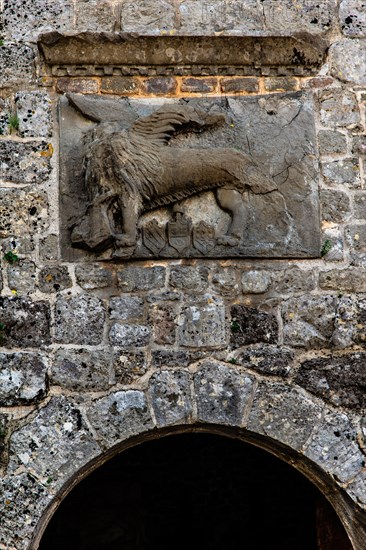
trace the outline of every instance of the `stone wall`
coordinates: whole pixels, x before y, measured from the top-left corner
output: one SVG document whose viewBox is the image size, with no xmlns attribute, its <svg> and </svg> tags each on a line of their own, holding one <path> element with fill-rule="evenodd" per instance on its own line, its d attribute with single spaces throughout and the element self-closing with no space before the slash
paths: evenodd
<svg viewBox="0 0 366 550">
<path fill-rule="evenodd" d="M 287 460 L 291 460 L 322 489 L 340 515 L 356 550 L 363 548 L 366 507 L 365 479 L 366 295 L 366 192 L 365 188 L 366 122 L 366 9 L 363 2 L 348 0 L 335 1 L 215 0 L 103 0 L 23 0 L 2 0 L 0 63 L 0 230 L 1 252 L 0 345 L 0 549 L 36 548 L 49 515 L 77 477 L 83 475 L 133 436 L 158 436 L 161 429 L 235 427 L 242 438 L 251 439 Z M 305 260 L 177 260 L 71 263 L 60 260 L 57 102 L 64 92 L 141 97 L 176 97 L 274 94 L 304 89 L 314 97 L 319 156 L 322 245 L 320 258 Z M 144 35 L 271 36 L 307 34 L 315 44 L 321 39 L 327 43 L 326 57 L 314 74 L 254 74 L 110 75 L 53 74 L 46 66 L 37 45 L 40 34 L 48 32 L 134 32 Z"/>
</svg>

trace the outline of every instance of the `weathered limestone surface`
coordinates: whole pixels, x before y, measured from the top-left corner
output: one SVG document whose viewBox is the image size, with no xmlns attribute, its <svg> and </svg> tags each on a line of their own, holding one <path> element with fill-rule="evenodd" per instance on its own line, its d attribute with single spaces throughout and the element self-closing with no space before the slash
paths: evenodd
<svg viewBox="0 0 366 550">
<path fill-rule="evenodd" d="M 161 436 L 160 429 L 223 430 L 282 452 L 305 471 L 313 465 L 326 492 L 338 489 L 351 498 L 345 522 L 355 550 L 364 550 L 365 533 L 360 518 L 366 515 L 365 464 L 366 441 L 365 402 L 366 303 L 366 34 L 364 1 L 312 1 L 152 0 L 77 0 L 3 0 L 0 31 L 0 549 L 30 550 L 38 522 L 53 498 L 92 461 L 133 437 Z M 247 190 L 242 252 L 211 250 L 211 225 L 218 234 L 228 230 L 232 214 L 219 206 L 213 189 L 180 202 L 194 226 L 205 220 L 194 236 L 197 254 L 161 253 L 161 241 L 168 234 L 151 224 L 144 254 L 112 259 L 110 253 L 70 248 L 72 230 L 85 214 L 86 198 L 81 185 L 83 176 L 79 145 L 90 129 L 104 130 L 102 119 L 124 131 L 165 104 L 199 107 L 212 115 L 226 114 L 226 124 L 199 132 L 175 132 L 168 147 L 240 149 L 259 161 L 281 190 L 260 195 Z M 143 213 L 137 229 L 142 243 L 142 228 L 156 217 L 161 225 L 180 215 L 169 206 Z M 41 44 L 52 66 L 46 67 L 36 44 L 40 34 L 51 31 L 70 34 L 88 31 L 81 39 L 49 35 Z M 59 97 L 71 92 L 75 107 L 62 100 L 68 120 L 56 113 Z M 59 122 L 62 128 L 63 163 L 59 174 Z M 229 49 L 229 43 L 243 37 L 247 47 Z M 120 53 L 124 47 L 130 63 L 122 66 Z M 138 33 L 126 41 L 120 32 Z M 86 58 L 102 60 L 87 67 Z M 60 176 L 70 187 L 59 189 Z"/>
<path fill-rule="evenodd" d="M 0 356 L 0 402 L 1 406 L 14 406 L 26 403 L 38 402 L 45 396 L 47 383 L 46 366 L 41 355 L 16 353 L 12 354 L 2 354 Z"/>
</svg>

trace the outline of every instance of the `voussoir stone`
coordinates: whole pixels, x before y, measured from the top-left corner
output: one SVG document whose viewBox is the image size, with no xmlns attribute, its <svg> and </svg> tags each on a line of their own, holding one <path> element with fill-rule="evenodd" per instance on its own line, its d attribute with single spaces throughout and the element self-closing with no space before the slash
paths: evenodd
<svg viewBox="0 0 366 550">
<path fill-rule="evenodd" d="M 335 476 L 343 483 L 348 482 L 362 470 L 365 458 L 357 443 L 357 431 L 350 421 L 347 415 L 330 410 L 326 410 L 322 417 L 322 421 L 317 427 L 308 443 L 304 451 L 305 455 L 316 463 L 324 470 Z"/>
<path fill-rule="evenodd" d="M 302 392 L 283 384 L 272 382 L 261 382 L 255 392 L 253 404 L 248 421 L 248 429 L 257 433 L 265 435 L 274 439 L 288 446 L 293 449 L 300 449 L 307 440 L 312 432 L 314 425 L 320 421 L 321 417 L 321 407 Z"/>
<path fill-rule="evenodd" d="M 20 467 L 31 469 L 33 475 L 43 483 L 55 489 L 59 489 L 66 480 L 82 466 L 100 453 L 100 447 L 94 440 L 87 427 L 79 409 L 76 405 L 64 396 L 53 397 L 46 406 L 40 409 L 36 417 L 29 423 L 12 434 L 10 442 L 10 452 L 9 471 L 14 473 Z"/>
<path fill-rule="evenodd" d="M 146 398 L 143 392 L 135 390 L 126 390 L 117 392 L 94 402 L 92 406 L 88 409 L 87 415 L 92 425 L 97 432 L 98 436 L 102 442 L 107 448 L 134 435 L 151 430 L 154 426 L 151 417 Z"/>
<path fill-rule="evenodd" d="M 170 371 L 161 371 L 155 374 L 150 378 L 149 385 L 149 393 L 157 423 L 160 426 L 170 425 L 182 422 L 187 423 L 191 416 L 192 412 L 191 381 L 189 373 L 181 371 L 168 370 Z"/>
<path fill-rule="evenodd" d="M 13 406 L 38 402 L 45 396 L 47 388 L 47 367 L 43 359 L 39 354 L 13 353 L 10 354 L 0 353 L 0 406 Z"/>
<path fill-rule="evenodd" d="M 59 343 L 98 345 L 101 341 L 103 336 L 103 331 L 105 316 L 105 307 L 102 300 L 94 296 L 86 295 L 80 295 L 71 297 L 61 297 L 56 301 L 55 316 L 55 340 Z"/>
<path fill-rule="evenodd" d="M 28 473 L 20 473 L 22 474 L 0 479 L 0 514 L 1 518 L 0 545 L 4 548 L 29 548 L 34 531 L 34 527 L 53 497 L 48 491 L 48 487 L 44 484 L 40 482 L 32 475 Z M 18 546 L 21 540 L 22 546 Z"/>
<path fill-rule="evenodd" d="M 222 364 L 205 362 L 203 367 L 198 371 L 194 378 L 194 384 L 197 403 L 197 415 L 199 421 L 212 423 L 232 425 L 242 425 L 245 409 L 251 399 L 252 395 L 254 379 L 247 375 L 241 373 L 234 369 Z"/>
</svg>

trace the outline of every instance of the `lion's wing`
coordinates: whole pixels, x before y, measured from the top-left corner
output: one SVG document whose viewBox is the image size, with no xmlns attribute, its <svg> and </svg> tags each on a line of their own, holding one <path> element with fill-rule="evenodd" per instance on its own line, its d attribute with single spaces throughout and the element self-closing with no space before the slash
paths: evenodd
<svg viewBox="0 0 366 550">
<path fill-rule="evenodd" d="M 197 127 L 202 127 L 207 125 L 207 114 L 197 110 L 187 105 L 165 105 L 150 115 L 139 119 L 130 127 L 130 137 L 134 137 L 152 142 L 157 145 L 166 145 L 174 132 L 180 127 L 191 123 Z"/>
</svg>

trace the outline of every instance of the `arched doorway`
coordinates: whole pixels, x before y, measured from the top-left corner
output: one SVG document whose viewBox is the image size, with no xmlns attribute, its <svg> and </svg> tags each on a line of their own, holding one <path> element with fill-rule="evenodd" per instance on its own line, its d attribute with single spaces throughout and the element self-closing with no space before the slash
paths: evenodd
<svg viewBox="0 0 366 550">
<path fill-rule="evenodd" d="M 317 488 L 293 467 L 260 448 L 242 441 L 208 433 L 186 433 L 144 442 L 113 457 L 80 482 L 63 501 L 48 525 L 39 546 L 40 550 L 102 550 L 183 549 L 190 545 L 210 550 L 238 548 L 238 542 L 248 550 L 352 550 L 347 536 L 335 513 Z"/>
</svg>

